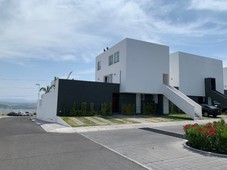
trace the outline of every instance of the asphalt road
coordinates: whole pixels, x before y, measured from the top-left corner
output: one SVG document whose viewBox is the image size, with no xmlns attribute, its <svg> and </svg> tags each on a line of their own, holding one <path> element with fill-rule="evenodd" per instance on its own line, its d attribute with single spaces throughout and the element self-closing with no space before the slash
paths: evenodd
<svg viewBox="0 0 227 170">
<path fill-rule="evenodd" d="M 64 170 L 143 170 L 144 168 L 139 165 L 112 151 L 76 133 L 70 134 L 48 133 L 45 132 L 37 125 L 28 118 L 21 117 L 0 118 L 0 170 Z"/>
</svg>

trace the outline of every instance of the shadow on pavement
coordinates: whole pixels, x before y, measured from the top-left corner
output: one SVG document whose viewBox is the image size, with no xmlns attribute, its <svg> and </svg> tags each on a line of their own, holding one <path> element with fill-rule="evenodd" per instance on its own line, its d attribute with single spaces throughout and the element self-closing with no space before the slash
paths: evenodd
<svg viewBox="0 0 227 170">
<path fill-rule="evenodd" d="M 146 128 L 139 128 L 139 129 L 147 131 L 161 134 L 170 136 L 182 139 L 185 139 L 185 136 L 184 135 L 172 132 L 165 131 L 157 129 L 145 127 Z"/>
</svg>

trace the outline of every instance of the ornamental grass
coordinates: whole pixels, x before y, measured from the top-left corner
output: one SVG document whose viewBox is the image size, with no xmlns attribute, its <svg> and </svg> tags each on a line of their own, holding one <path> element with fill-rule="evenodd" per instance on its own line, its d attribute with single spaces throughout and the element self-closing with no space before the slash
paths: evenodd
<svg viewBox="0 0 227 170">
<path fill-rule="evenodd" d="M 200 125 L 196 123 L 194 124 L 186 124 L 184 127 L 185 136 L 188 141 L 187 144 L 188 145 L 194 148 L 206 151 L 218 153 L 223 154 L 227 154 L 227 125 L 223 119 L 222 118 L 219 122 L 215 121 L 212 123 L 208 123 L 204 125 Z"/>
</svg>

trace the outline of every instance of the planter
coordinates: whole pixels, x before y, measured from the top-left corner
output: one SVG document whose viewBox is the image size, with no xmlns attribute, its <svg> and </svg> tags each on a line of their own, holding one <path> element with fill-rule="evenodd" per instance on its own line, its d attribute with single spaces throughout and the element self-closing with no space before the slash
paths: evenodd
<svg viewBox="0 0 227 170">
<path fill-rule="evenodd" d="M 218 157 L 227 158 L 227 154 L 222 154 L 211 152 L 206 151 L 202 150 L 196 149 L 188 145 L 186 141 L 183 145 L 184 147 L 185 148 L 193 152 L 194 152 L 204 155 L 209 156 L 213 156 Z"/>
<path fill-rule="evenodd" d="M 227 125 L 223 119 L 217 122 L 215 120 L 213 123 L 209 123 L 201 125 L 197 124 L 198 123 L 191 124 L 187 124 L 184 126 L 185 136 L 185 137 L 188 141 L 189 146 L 195 148 L 199 150 L 226 155 L 227 153 Z"/>
</svg>

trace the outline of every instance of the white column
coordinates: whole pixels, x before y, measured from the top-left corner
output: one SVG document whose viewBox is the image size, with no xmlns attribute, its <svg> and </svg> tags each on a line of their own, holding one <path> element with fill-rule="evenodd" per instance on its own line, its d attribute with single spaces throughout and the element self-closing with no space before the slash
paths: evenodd
<svg viewBox="0 0 227 170">
<path fill-rule="evenodd" d="M 165 114 L 169 114 L 169 101 L 163 94 L 163 113 Z"/>
<path fill-rule="evenodd" d="M 158 94 L 154 94 L 153 97 L 154 95 L 154 100 L 155 104 L 158 104 Z"/>
<path fill-rule="evenodd" d="M 136 96 L 136 113 L 141 113 L 141 94 L 137 93 Z"/>
</svg>

